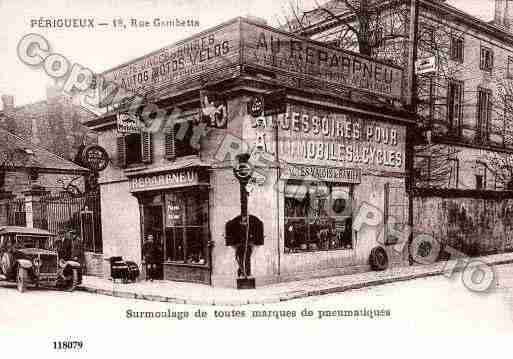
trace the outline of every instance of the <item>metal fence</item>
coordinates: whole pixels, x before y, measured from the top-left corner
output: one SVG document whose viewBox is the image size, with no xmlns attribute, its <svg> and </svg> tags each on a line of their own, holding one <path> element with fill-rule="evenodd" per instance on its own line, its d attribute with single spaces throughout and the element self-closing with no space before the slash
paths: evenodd
<svg viewBox="0 0 513 359">
<path fill-rule="evenodd" d="M 84 250 L 97 253 L 102 253 L 101 218 L 100 198 L 98 192 L 90 192 L 79 197 L 68 194 L 63 194 L 56 196 L 47 196 L 43 197 L 38 201 L 33 203 L 34 227 L 46 229 L 57 234 L 61 234 L 66 230 L 71 228 L 77 230 L 80 234 L 84 244 Z"/>
<path fill-rule="evenodd" d="M 95 192 L 90 192 L 81 196 L 75 196 L 66 193 L 58 195 L 52 195 L 45 196 L 31 202 L 32 208 L 33 227 L 38 228 L 45 229 L 59 236 L 69 229 L 73 229 L 79 232 L 83 241 L 85 251 L 97 253 L 102 253 L 101 215 L 100 200 L 99 192 Z M 0 203 L 0 225 L 20 226 L 24 227 L 27 226 L 27 204 L 25 198 L 17 198 Z"/>
<path fill-rule="evenodd" d="M 2 205 L 2 213 L 5 218 L 5 224 L 13 226 L 26 226 L 26 219 L 25 202 L 25 198 L 19 199 L 14 199 L 7 202 Z"/>
</svg>

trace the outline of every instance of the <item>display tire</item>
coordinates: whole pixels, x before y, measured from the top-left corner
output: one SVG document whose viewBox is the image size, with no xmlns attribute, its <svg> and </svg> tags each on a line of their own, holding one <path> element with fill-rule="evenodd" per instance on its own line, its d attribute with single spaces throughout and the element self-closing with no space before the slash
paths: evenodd
<svg viewBox="0 0 513 359">
<path fill-rule="evenodd" d="M 388 268 L 389 262 L 388 254 L 384 248 L 380 246 L 379 246 L 372 249 L 370 255 L 369 259 L 370 265 L 372 270 L 377 271 L 382 271 Z"/>
</svg>

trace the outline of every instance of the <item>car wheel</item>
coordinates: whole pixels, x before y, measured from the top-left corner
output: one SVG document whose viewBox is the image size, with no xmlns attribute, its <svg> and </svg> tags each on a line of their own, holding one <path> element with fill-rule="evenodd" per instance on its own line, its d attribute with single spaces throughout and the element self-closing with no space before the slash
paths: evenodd
<svg viewBox="0 0 513 359">
<path fill-rule="evenodd" d="M 0 267 L 1 271 L 5 276 L 9 277 L 9 275 L 12 269 L 12 253 L 4 252 L 0 260 Z"/>
<path fill-rule="evenodd" d="M 17 287 L 18 291 L 22 293 L 26 291 L 26 287 L 28 275 L 27 269 L 20 267 L 18 268 L 17 281 Z"/>
</svg>

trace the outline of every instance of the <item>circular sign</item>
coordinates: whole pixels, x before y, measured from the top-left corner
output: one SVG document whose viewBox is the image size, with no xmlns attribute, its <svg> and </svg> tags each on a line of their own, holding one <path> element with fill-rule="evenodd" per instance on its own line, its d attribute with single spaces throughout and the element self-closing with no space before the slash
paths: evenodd
<svg viewBox="0 0 513 359">
<path fill-rule="evenodd" d="M 237 178 L 242 179 L 246 179 L 252 175 L 253 170 L 251 166 L 247 163 L 239 163 L 236 167 L 234 171 Z"/>
<path fill-rule="evenodd" d="M 249 111 L 251 116 L 255 117 L 259 117 L 262 115 L 263 111 L 263 101 L 260 97 L 256 96 L 251 100 Z"/>
<path fill-rule="evenodd" d="M 104 170 L 107 166 L 109 162 L 109 158 L 107 153 L 105 149 L 98 145 L 89 145 L 83 150 L 82 155 L 82 161 L 85 166 L 90 169 L 94 171 L 100 171 Z"/>
</svg>

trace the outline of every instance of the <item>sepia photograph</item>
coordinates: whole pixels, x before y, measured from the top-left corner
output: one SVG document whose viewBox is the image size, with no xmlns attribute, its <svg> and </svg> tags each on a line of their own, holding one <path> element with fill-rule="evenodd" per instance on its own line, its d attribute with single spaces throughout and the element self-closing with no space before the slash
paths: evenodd
<svg viewBox="0 0 513 359">
<path fill-rule="evenodd" d="M 513 326 L 513 0 L 43 0 L 0 0 L 0 167 L 0 353 L 10 357 L 35 355 L 184 356 L 260 357 L 266 355 L 297 357 L 339 355 L 409 357 L 507 355 L 506 348 Z"/>
</svg>

